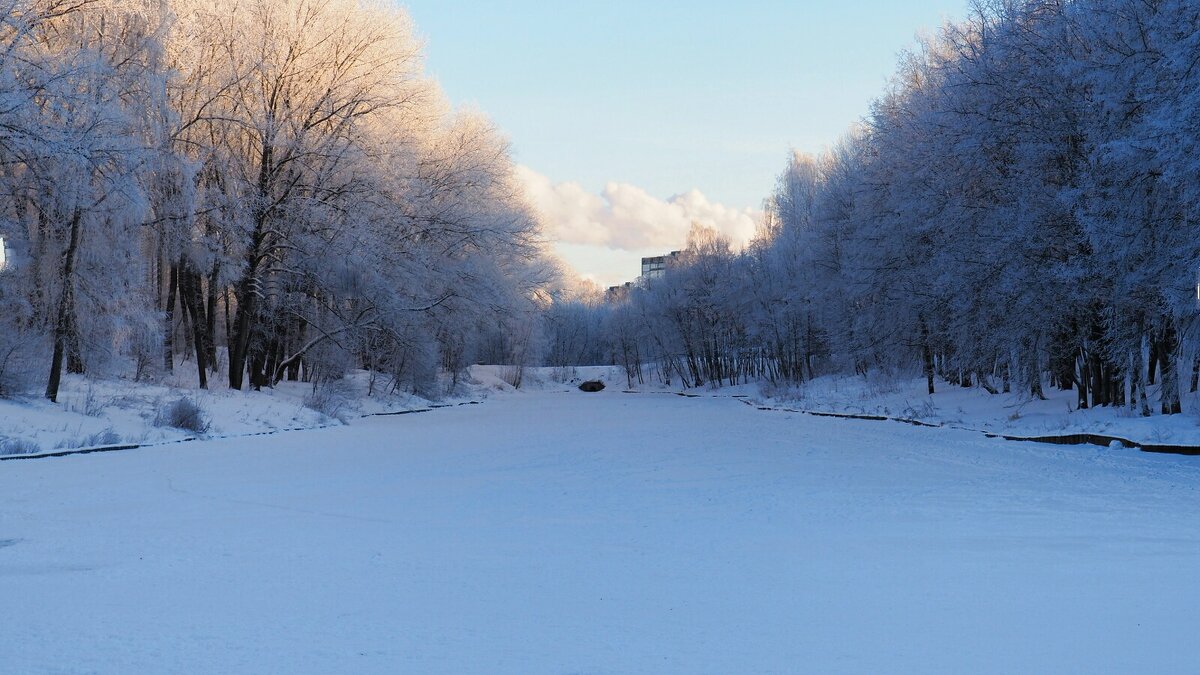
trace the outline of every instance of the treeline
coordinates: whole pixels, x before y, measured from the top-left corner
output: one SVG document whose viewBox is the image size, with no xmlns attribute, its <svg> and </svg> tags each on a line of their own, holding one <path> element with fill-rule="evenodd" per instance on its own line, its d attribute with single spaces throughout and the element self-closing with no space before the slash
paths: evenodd
<svg viewBox="0 0 1200 675">
<path fill-rule="evenodd" d="M 0 277 L 0 393 L 12 393 L 40 380 L 50 401 L 57 398 L 61 372 L 98 373 L 130 367 L 139 378 L 160 376 L 185 358 L 195 364 L 199 387 L 222 375 L 232 388 L 269 386 L 282 379 L 331 380 L 358 366 L 390 375 L 393 386 L 430 387 L 439 371 L 460 372 L 471 360 L 512 360 L 536 334 L 540 293 L 549 273 L 538 239 L 538 225 L 514 179 L 506 143 L 483 118 L 449 111 L 436 85 L 423 76 L 419 45 L 405 14 L 390 3 L 352 0 L 12 0 L 0 6 L 0 231 L 6 254 Z"/>
<path fill-rule="evenodd" d="M 863 124 L 821 157 L 794 156 L 769 200 L 763 233 L 744 253 L 735 254 L 718 237 L 699 237 L 666 277 L 634 290 L 628 300 L 614 305 L 559 307 L 550 322 L 552 354 L 575 351 L 582 359 L 631 364 L 647 361 L 690 384 L 731 382 L 748 376 L 795 383 L 821 373 L 887 370 L 924 374 L 932 393 L 936 380 L 1042 397 L 1047 386 L 1076 390 L 1078 407 L 1128 405 L 1144 416 L 1151 414 L 1148 385 L 1159 385 L 1154 406 L 1166 414 L 1181 412 L 1181 387 L 1196 390 L 1200 375 L 1197 292 L 1200 238 L 1200 6 L 1189 0 L 1022 0 L 976 4 L 969 20 L 946 26 L 902 58 L 895 78 Z"/>
</svg>

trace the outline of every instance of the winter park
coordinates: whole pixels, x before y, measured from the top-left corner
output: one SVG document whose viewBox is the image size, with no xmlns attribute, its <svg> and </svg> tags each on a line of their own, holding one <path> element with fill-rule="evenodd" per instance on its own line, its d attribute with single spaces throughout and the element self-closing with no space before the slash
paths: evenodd
<svg viewBox="0 0 1200 675">
<path fill-rule="evenodd" d="M 1191 0 L 971 0 L 719 3 L 390 0 L 11 0 L 0 4 L 0 611 L 0 673 L 1200 673 L 1200 6 Z"/>
</svg>

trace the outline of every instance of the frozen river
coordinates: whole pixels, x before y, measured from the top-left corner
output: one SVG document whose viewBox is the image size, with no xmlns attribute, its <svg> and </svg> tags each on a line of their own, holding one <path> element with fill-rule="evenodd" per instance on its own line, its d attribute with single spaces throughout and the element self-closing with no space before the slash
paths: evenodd
<svg viewBox="0 0 1200 675">
<path fill-rule="evenodd" d="M 6 672 L 751 673 L 836 672 L 1194 672 L 1200 658 L 1200 458 L 1141 455 L 1133 451 L 1010 443 L 958 431 L 761 412 L 732 399 L 600 393 L 503 395 L 480 405 L 362 421 L 348 427 L 151 448 L 108 454 L 0 463 L 0 603 L 7 623 L 0 635 L 0 669 Z"/>
</svg>

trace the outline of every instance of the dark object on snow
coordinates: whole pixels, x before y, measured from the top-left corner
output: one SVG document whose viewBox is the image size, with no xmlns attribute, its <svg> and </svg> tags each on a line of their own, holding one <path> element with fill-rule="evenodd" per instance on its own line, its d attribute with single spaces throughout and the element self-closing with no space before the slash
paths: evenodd
<svg viewBox="0 0 1200 675">
<path fill-rule="evenodd" d="M 579 385 L 579 389 L 584 392 L 592 393 L 602 391 L 605 387 L 604 383 L 600 381 L 586 381 Z"/>
</svg>

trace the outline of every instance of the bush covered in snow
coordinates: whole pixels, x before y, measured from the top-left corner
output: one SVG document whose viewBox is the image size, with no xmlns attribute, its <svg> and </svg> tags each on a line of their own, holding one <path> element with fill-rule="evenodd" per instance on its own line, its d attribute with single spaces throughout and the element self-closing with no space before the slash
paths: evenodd
<svg viewBox="0 0 1200 675">
<path fill-rule="evenodd" d="M 168 406 L 159 410 L 155 419 L 155 426 L 168 427 L 189 431 L 199 434 L 207 433 L 209 426 L 209 422 L 207 414 L 195 401 L 187 397 L 183 397 L 176 400 Z"/>
<path fill-rule="evenodd" d="M 29 440 L 16 438 L 0 437 L 0 456 L 11 455 L 35 454 L 41 451 L 40 447 L 36 442 Z"/>
</svg>

